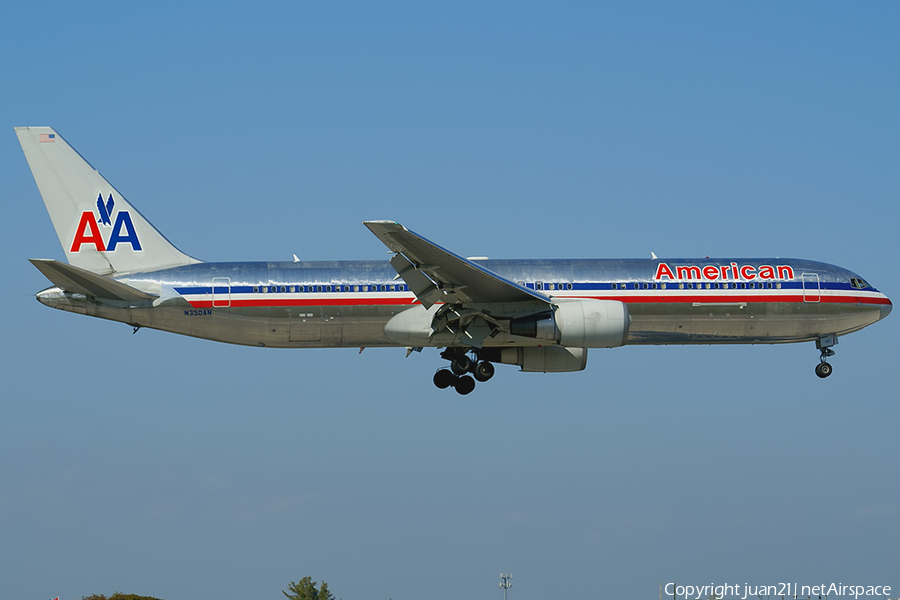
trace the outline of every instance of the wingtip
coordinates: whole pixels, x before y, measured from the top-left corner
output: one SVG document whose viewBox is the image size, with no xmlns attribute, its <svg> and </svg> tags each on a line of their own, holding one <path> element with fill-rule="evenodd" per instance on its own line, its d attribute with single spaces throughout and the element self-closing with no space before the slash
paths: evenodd
<svg viewBox="0 0 900 600">
<path fill-rule="evenodd" d="M 379 229 L 386 230 L 407 230 L 404 226 L 398 222 L 389 220 L 371 220 L 367 221 L 362 221 L 364 225 L 371 230 Z"/>
</svg>

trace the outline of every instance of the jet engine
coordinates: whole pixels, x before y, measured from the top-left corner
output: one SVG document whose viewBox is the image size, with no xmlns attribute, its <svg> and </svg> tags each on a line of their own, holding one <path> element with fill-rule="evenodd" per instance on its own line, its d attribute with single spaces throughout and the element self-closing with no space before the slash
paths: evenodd
<svg viewBox="0 0 900 600">
<path fill-rule="evenodd" d="M 625 345 L 630 321 L 627 306 L 620 301 L 586 299 L 554 299 L 552 310 L 525 317 L 510 320 L 510 334 L 550 341 L 569 348 L 610 348 Z"/>
</svg>

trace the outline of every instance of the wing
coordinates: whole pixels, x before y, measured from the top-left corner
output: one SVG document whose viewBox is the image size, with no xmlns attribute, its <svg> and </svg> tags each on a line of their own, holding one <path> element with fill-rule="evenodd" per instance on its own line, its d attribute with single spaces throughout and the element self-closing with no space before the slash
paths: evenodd
<svg viewBox="0 0 900 600">
<path fill-rule="evenodd" d="M 510 281 L 471 261 L 457 255 L 407 229 L 399 223 L 388 221 L 368 221 L 363 223 L 396 255 L 389 261 L 421 303 L 427 308 L 438 302 L 455 303 L 531 302 L 538 301 L 549 304 L 550 300 L 547 296 Z"/>
</svg>

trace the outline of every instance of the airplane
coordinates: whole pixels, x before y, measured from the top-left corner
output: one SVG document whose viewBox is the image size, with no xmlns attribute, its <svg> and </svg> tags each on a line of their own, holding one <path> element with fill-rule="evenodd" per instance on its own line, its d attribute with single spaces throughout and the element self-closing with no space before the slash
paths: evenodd
<svg viewBox="0 0 900 600">
<path fill-rule="evenodd" d="M 275 348 L 406 347 L 407 353 L 435 347 L 450 364 L 434 373 L 433 384 L 466 395 L 495 374 L 494 364 L 516 365 L 524 372 L 575 372 L 586 368 L 588 349 L 640 344 L 767 344 L 814 341 L 821 354 L 815 372 L 822 379 L 833 373 L 829 360 L 840 337 L 884 319 L 892 310 L 891 300 L 856 273 L 834 265 L 808 260 L 772 258 L 652 259 L 492 260 L 485 257 L 463 258 L 393 221 L 380 220 L 363 223 L 389 250 L 393 257 L 382 261 L 316 261 L 254 262 L 204 262 L 181 252 L 51 127 L 14 128 L 68 261 L 30 259 L 53 285 L 35 295 L 41 303 L 53 308 L 149 328 L 227 343 Z"/>
</svg>

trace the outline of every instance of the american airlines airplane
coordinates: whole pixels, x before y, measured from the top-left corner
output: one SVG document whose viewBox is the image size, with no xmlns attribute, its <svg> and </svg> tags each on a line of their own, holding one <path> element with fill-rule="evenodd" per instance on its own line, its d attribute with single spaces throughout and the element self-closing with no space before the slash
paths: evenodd
<svg viewBox="0 0 900 600">
<path fill-rule="evenodd" d="M 823 379 L 833 372 L 828 358 L 841 337 L 885 318 L 893 309 L 890 300 L 859 275 L 838 266 L 807 260 L 769 258 L 502 260 L 461 257 L 392 221 L 367 221 L 363 224 L 394 254 L 386 261 L 316 261 L 216 263 L 200 261 L 179 251 L 51 127 L 20 127 L 15 130 L 69 263 L 36 258 L 31 261 L 54 285 L 36 294 L 40 302 L 53 308 L 150 328 L 234 344 L 287 348 L 364 347 L 405 347 L 408 353 L 436 346 L 450 365 L 435 372 L 433 384 L 465 394 L 493 376 L 495 363 L 517 365 L 526 372 L 571 372 L 585 369 L 588 348 L 611 348 L 631 344 L 763 344 L 814 341 L 821 354 L 815 373 Z"/>
</svg>

